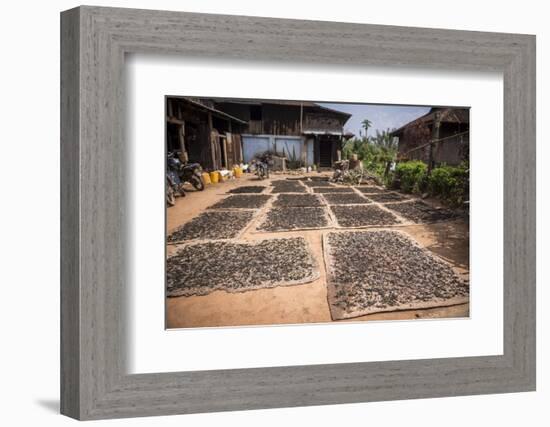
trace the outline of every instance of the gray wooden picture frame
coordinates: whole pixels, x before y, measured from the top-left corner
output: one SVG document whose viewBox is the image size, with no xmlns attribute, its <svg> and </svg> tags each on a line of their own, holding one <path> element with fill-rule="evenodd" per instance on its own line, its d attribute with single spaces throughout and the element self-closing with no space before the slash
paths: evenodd
<svg viewBox="0 0 550 427">
<path fill-rule="evenodd" d="M 61 412 L 79 420 L 221 411 L 527 391 L 535 390 L 535 37 L 531 35 L 505 34 L 219 15 L 81 6 L 61 13 Z M 424 67 L 453 70 L 487 70 L 503 72 L 504 84 L 504 353 L 494 356 L 205 371 L 127 375 L 126 364 L 125 284 L 128 276 L 126 210 L 125 196 L 127 159 L 124 135 L 124 62 L 126 53 L 172 54 L 193 56 L 297 62 L 302 64 L 377 65 L 397 67 Z"/>
</svg>

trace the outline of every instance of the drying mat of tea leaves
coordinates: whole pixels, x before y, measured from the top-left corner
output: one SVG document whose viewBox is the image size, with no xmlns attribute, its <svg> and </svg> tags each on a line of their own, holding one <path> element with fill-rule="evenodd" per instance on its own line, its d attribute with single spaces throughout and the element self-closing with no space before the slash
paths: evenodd
<svg viewBox="0 0 550 427">
<path fill-rule="evenodd" d="M 385 207 L 396 212 L 404 218 L 416 223 L 441 221 L 456 218 L 458 215 L 451 210 L 443 208 L 435 208 L 421 201 L 416 200 L 411 202 L 395 203 L 391 203 L 385 204 Z"/>
<path fill-rule="evenodd" d="M 231 208 L 250 209 L 256 209 L 260 208 L 267 203 L 271 196 L 267 195 L 255 195 L 257 194 L 249 195 L 240 194 L 238 195 L 232 195 L 226 198 L 221 200 L 213 205 L 209 206 L 208 209 L 227 209 Z"/>
<path fill-rule="evenodd" d="M 330 176 L 324 175 L 312 175 L 308 176 L 303 176 L 298 179 L 304 180 L 319 181 L 328 181 L 330 180 Z"/>
<path fill-rule="evenodd" d="M 329 306 L 333 320 L 345 319 L 380 312 L 441 307 L 469 302 L 469 284 L 455 273 L 450 266 L 419 246 L 405 234 L 400 231 L 382 231 L 338 232 L 327 233 L 323 241 L 327 274 Z"/>
<path fill-rule="evenodd" d="M 167 236 L 167 243 L 175 243 L 197 239 L 203 240 L 220 239 L 230 239 L 238 237 L 247 226 L 253 218 L 255 212 L 250 210 L 230 211 L 225 211 L 220 210 L 216 211 L 207 211 L 202 213 L 188 222 L 182 225 Z"/>
<path fill-rule="evenodd" d="M 328 180 L 320 179 L 314 179 L 310 181 L 302 181 L 303 183 L 309 187 L 329 187 L 333 186 Z"/>
<path fill-rule="evenodd" d="M 263 221 L 258 228 L 259 231 L 275 232 L 278 231 L 289 231 L 307 229 L 318 229 L 326 227 L 330 224 L 330 219 L 325 208 L 321 207 L 283 207 L 279 208 L 273 208 L 268 211 Z"/>
<path fill-rule="evenodd" d="M 273 206 L 278 207 L 316 207 L 324 205 L 318 195 L 312 194 L 278 194 L 277 199 L 274 201 Z"/>
<path fill-rule="evenodd" d="M 401 223 L 396 216 L 374 204 L 368 205 L 335 205 L 330 207 L 339 226 L 348 228 L 374 226 L 389 226 Z"/>
<path fill-rule="evenodd" d="M 233 194 L 240 194 L 261 193 L 267 187 L 263 186 L 241 186 L 243 187 L 238 187 L 228 191 L 228 193 Z"/>
<path fill-rule="evenodd" d="M 409 200 L 408 199 L 408 198 L 398 193 L 392 192 L 381 192 L 383 193 L 371 194 L 366 197 L 375 202 L 382 203 L 401 201 Z"/>
<path fill-rule="evenodd" d="M 307 188 L 303 185 L 302 185 L 300 181 L 296 180 L 280 180 L 278 181 L 273 181 L 271 185 L 272 185 L 272 193 L 307 193 Z"/>
<path fill-rule="evenodd" d="M 387 190 L 384 189 L 379 187 L 373 186 L 356 186 L 355 188 L 364 194 L 373 194 L 386 192 Z"/>
<path fill-rule="evenodd" d="M 326 193 L 322 195 L 326 200 L 329 205 L 334 205 L 357 204 L 367 204 L 372 202 L 370 200 L 354 192 L 352 193 Z"/>
<path fill-rule="evenodd" d="M 256 289 L 295 285 L 311 282 L 319 277 L 319 269 L 304 238 L 268 239 L 253 243 L 215 242 L 196 243 L 183 246 L 173 255 L 167 259 L 166 268 L 167 297 L 179 296 L 206 295 L 216 290 L 223 290 L 229 292 L 242 292 Z"/>
<path fill-rule="evenodd" d="M 316 193 L 355 193 L 352 187 L 336 187 L 332 186 L 334 187 L 313 187 L 313 192 Z"/>
</svg>

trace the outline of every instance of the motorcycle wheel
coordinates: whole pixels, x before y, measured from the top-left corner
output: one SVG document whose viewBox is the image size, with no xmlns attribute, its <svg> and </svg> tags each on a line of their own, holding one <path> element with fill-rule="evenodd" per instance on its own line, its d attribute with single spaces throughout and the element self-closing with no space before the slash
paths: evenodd
<svg viewBox="0 0 550 427">
<path fill-rule="evenodd" d="M 195 174 L 194 173 L 190 180 L 193 187 L 198 191 L 203 191 L 205 187 L 203 182 L 202 177 L 199 176 Z"/>
<path fill-rule="evenodd" d="M 166 201 L 168 206 L 171 207 L 175 205 L 175 196 L 173 188 L 170 185 L 167 186 L 166 197 Z"/>
</svg>

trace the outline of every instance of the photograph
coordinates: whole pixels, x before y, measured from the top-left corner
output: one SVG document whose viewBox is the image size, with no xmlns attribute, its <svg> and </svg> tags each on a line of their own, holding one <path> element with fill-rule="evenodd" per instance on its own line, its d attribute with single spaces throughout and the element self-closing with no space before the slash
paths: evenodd
<svg viewBox="0 0 550 427">
<path fill-rule="evenodd" d="M 166 209 L 166 262 L 165 267 L 166 329 L 318 323 L 346 321 L 403 320 L 470 317 L 469 268 L 469 108 L 464 106 L 429 106 L 323 102 L 319 101 L 198 97 L 169 95 L 165 97 Z"/>
</svg>

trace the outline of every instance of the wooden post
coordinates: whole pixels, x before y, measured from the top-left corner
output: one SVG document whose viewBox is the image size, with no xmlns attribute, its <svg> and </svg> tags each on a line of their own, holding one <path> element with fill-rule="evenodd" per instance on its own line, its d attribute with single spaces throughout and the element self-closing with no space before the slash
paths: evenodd
<svg viewBox="0 0 550 427">
<path fill-rule="evenodd" d="M 182 121 L 182 123 L 179 127 L 180 152 L 181 152 L 180 160 L 187 164 L 189 157 L 185 144 L 185 121 Z"/>
<path fill-rule="evenodd" d="M 222 166 L 228 169 L 229 167 L 228 157 L 227 152 L 227 136 L 223 137 L 220 135 L 221 140 L 222 144 L 221 161 Z"/>
<path fill-rule="evenodd" d="M 430 175 L 433 167 L 433 150 L 434 144 L 436 144 L 439 139 L 440 132 L 441 112 L 435 112 L 433 125 L 432 130 L 432 134 L 430 143 L 428 147 L 428 167 L 427 174 Z"/>
<path fill-rule="evenodd" d="M 301 146 L 300 159 L 304 166 L 307 166 L 307 139 L 305 136 L 301 136 Z"/>
<path fill-rule="evenodd" d="M 303 132 L 303 104 L 301 101 L 300 106 L 300 134 L 304 133 Z"/>
<path fill-rule="evenodd" d="M 314 163 L 317 167 L 317 171 L 319 169 L 320 165 L 320 143 L 319 138 L 316 134 L 314 137 Z"/>
<path fill-rule="evenodd" d="M 337 144 L 336 157 L 336 161 L 340 162 L 342 159 L 342 153 L 345 142 L 345 139 L 342 133 L 339 138 Z"/>
<path fill-rule="evenodd" d="M 218 159 L 217 153 L 219 152 L 218 141 L 217 135 L 214 134 L 213 125 L 212 115 L 209 111 L 207 114 L 207 126 L 209 138 L 209 142 L 211 147 L 211 157 L 213 170 L 218 170 L 219 166 L 217 159 Z"/>
</svg>

